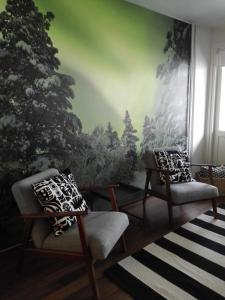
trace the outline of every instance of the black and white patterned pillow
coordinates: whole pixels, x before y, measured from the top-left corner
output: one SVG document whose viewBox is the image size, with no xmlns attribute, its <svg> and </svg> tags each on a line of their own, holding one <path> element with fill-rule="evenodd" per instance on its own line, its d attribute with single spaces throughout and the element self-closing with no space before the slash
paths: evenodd
<svg viewBox="0 0 225 300">
<path fill-rule="evenodd" d="M 170 171 L 169 178 L 170 182 L 174 183 L 178 183 L 179 181 L 178 175 L 175 169 L 173 161 L 169 156 L 168 153 L 168 151 L 154 151 L 155 159 L 157 167 L 158 167 L 164 170 L 168 170 Z M 160 179 L 162 183 L 166 183 L 166 176 L 164 172 L 160 172 Z"/>
<path fill-rule="evenodd" d="M 184 183 L 193 181 L 191 170 L 189 157 L 187 151 L 177 151 L 174 153 L 169 153 L 170 159 L 173 161 L 174 167 L 177 171 L 179 179 L 178 180 L 179 183 Z"/>
<path fill-rule="evenodd" d="M 174 150 L 170 150 L 166 151 L 154 151 L 155 158 L 157 167 L 162 168 L 160 169 L 168 170 L 170 171 L 169 178 L 169 179 L 171 183 L 181 183 L 193 181 L 193 179 L 191 173 L 189 158 L 187 152 L 185 151 L 182 152 Z M 165 173 L 161 172 L 160 173 L 160 179 L 162 183 L 166 183 L 166 177 Z"/>
<path fill-rule="evenodd" d="M 66 170 L 66 174 L 62 173 L 53 177 L 34 184 L 32 185 L 35 194 L 39 202 L 43 208 L 46 213 L 54 212 L 77 211 L 84 211 L 88 208 L 86 202 L 81 195 L 78 190 L 72 173 Z M 49 219 L 56 237 L 65 232 L 66 230 L 76 222 L 76 216 L 71 216 L 67 217 L 56 217 Z"/>
<path fill-rule="evenodd" d="M 220 165 L 222 166 L 212 167 L 212 176 L 216 178 L 225 178 L 225 167 L 224 165 Z M 209 171 L 209 167 L 205 166 L 202 166 L 200 169 L 199 176 L 202 177 L 206 177 L 208 178 L 210 176 Z"/>
</svg>

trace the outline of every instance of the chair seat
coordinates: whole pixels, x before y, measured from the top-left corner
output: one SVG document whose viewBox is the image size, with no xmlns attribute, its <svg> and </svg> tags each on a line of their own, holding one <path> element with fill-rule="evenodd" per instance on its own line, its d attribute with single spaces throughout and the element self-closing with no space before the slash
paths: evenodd
<svg viewBox="0 0 225 300">
<path fill-rule="evenodd" d="M 93 259 L 102 259 L 106 258 L 109 253 L 112 249 L 129 224 L 128 218 L 126 214 L 119 212 L 106 211 L 102 212 L 90 212 L 86 217 L 85 215 L 84 220 L 88 243 Z M 46 249 L 66 251 L 82 251 L 82 249 L 79 237 L 78 228 L 76 224 L 75 224 L 63 234 L 57 237 L 56 238 L 53 232 L 48 235 L 45 239 L 42 247 Z"/>
<path fill-rule="evenodd" d="M 175 204 L 181 204 L 206 199 L 210 199 L 218 197 L 219 195 L 217 187 L 207 184 L 199 182 L 193 181 L 193 182 L 174 184 L 170 184 L 172 203 Z M 165 195 L 166 195 L 166 186 L 164 185 L 159 185 L 154 187 L 154 190 Z"/>
</svg>

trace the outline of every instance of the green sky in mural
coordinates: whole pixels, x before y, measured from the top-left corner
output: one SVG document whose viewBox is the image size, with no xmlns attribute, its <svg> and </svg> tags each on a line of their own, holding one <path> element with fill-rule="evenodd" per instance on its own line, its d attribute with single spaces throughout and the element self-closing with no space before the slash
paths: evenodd
<svg viewBox="0 0 225 300">
<path fill-rule="evenodd" d="M 55 15 L 55 19 L 51 25 L 50 34 L 53 40 L 54 46 L 58 48 L 62 71 L 72 75 L 77 83 L 74 89 L 76 97 L 73 101 L 73 111 L 81 118 L 84 132 L 90 132 L 98 125 L 106 126 L 109 120 L 120 135 L 123 129 L 123 119 L 127 108 L 129 112 L 135 128 L 138 129 L 138 134 L 141 138 L 142 127 L 145 115 L 151 113 L 154 104 L 157 100 L 155 96 L 158 83 L 155 75 L 158 64 L 165 61 L 166 57 L 163 53 L 163 48 L 165 44 L 167 31 L 171 28 L 172 19 L 147 10 L 121 0 L 77 0 L 73 1 L 65 0 L 37 0 L 36 3 L 42 11 L 52 11 Z M 4 8 L 5 1 L 1 1 L 0 9 Z"/>
</svg>

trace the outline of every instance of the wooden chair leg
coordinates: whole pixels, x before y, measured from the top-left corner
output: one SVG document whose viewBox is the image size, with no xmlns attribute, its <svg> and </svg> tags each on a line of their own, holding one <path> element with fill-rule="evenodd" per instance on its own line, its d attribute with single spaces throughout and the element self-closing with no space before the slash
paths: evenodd
<svg viewBox="0 0 225 300">
<path fill-rule="evenodd" d="M 120 239 L 120 240 L 122 247 L 124 253 L 126 253 L 127 249 L 126 242 L 124 234 L 123 234 Z"/>
<path fill-rule="evenodd" d="M 30 221 L 25 222 L 24 227 L 24 231 L 23 242 L 21 247 L 18 261 L 16 269 L 17 273 L 21 272 L 22 271 L 23 263 L 24 265 L 25 250 L 29 243 L 29 237 L 30 237 L 33 225 L 33 220 L 28 220 Z"/>
<path fill-rule="evenodd" d="M 218 218 L 217 213 L 217 203 L 216 199 L 212 199 L 212 206 L 215 220 L 216 219 Z"/>
<path fill-rule="evenodd" d="M 148 196 L 149 196 L 148 194 L 149 190 L 149 186 L 151 174 L 151 171 L 149 170 L 147 170 L 146 173 L 145 186 L 144 191 L 143 206 L 143 222 L 145 222 L 146 218 L 146 201 Z"/>
<path fill-rule="evenodd" d="M 169 224 L 171 228 L 174 226 L 173 213 L 173 209 L 171 203 L 168 202 L 167 205 L 168 203 L 168 212 L 169 220 Z"/>
<path fill-rule="evenodd" d="M 21 272 L 24 264 L 24 257 L 25 257 L 24 253 L 24 249 L 21 249 L 20 252 L 19 257 L 16 268 L 16 272 L 19 273 Z"/>
<path fill-rule="evenodd" d="M 146 220 L 146 202 L 147 198 L 145 197 L 143 200 L 143 224 Z"/>
<path fill-rule="evenodd" d="M 93 291 L 94 297 L 95 300 L 100 300 L 100 296 L 96 278 L 94 265 L 93 261 L 92 261 L 88 259 L 87 258 L 86 264 L 88 272 L 88 274 L 91 286 Z"/>
</svg>

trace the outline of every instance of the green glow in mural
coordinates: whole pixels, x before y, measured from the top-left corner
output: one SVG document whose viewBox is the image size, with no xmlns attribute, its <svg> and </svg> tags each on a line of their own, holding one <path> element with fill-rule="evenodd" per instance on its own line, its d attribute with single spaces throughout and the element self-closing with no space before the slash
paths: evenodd
<svg viewBox="0 0 225 300">
<path fill-rule="evenodd" d="M 118 133 L 122 135 L 124 112 L 128 110 L 132 118 L 134 127 L 138 130 L 138 135 L 140 139 L 144 115 L 152 110 L 156 96 L 157 80 L 155 74 L 158 64 L 168 59 L 162 50 L 164 46 L 166 33 L 172 26 L 172 19 L 126 2 L 121 0 L 106 1 L 102 0 L 84 0 L 68 1 L 50 0 L 44 1 L 40 0 L 35 2 L 42 12 L 53 11 L 55 18 L 49 31 L 54 44 L 59 50 L 59 57 L 63 71 L 73 76 L 77 82 L 74 87 L 75 97 L 73 104 L 73 111 L 81 118 L 84 131 L 90 133 L 97 124 L 106 127 L 109 120 Z M 0 6 L 4 7 L 4 3 Z"/>
<path fill-rule="evenodd" d="M 49 0 L 47 1 L 37 1 L 38 6 L 44 11 L 48 10 L 53 11 L 56 17 L 50 31 L 54 43 L 59 50 L 59 55 L 63 70 L 75 77 L 76 83 L 75 89 L 74 112 L 81 118 L 84 131 L 91 132 L 96 125 L 106 126 L 109 120 L 114 128 L 121 134 L 123 129 L 122 121 L 127 108 L 131 115 L 134 127 L 138 130 L 139 137 L 141 137 L 141 128 L 143 124 L 143 114 L 151 110 L 154 103 L 157 81 L 154 73 L 158 65 L 167 59 L 162 50 L 164 46 L 166 33 L 172 26 L 172 19 L 119 0 L 112 1 L 98 0 L 59 1 Z"/>
</svg>

